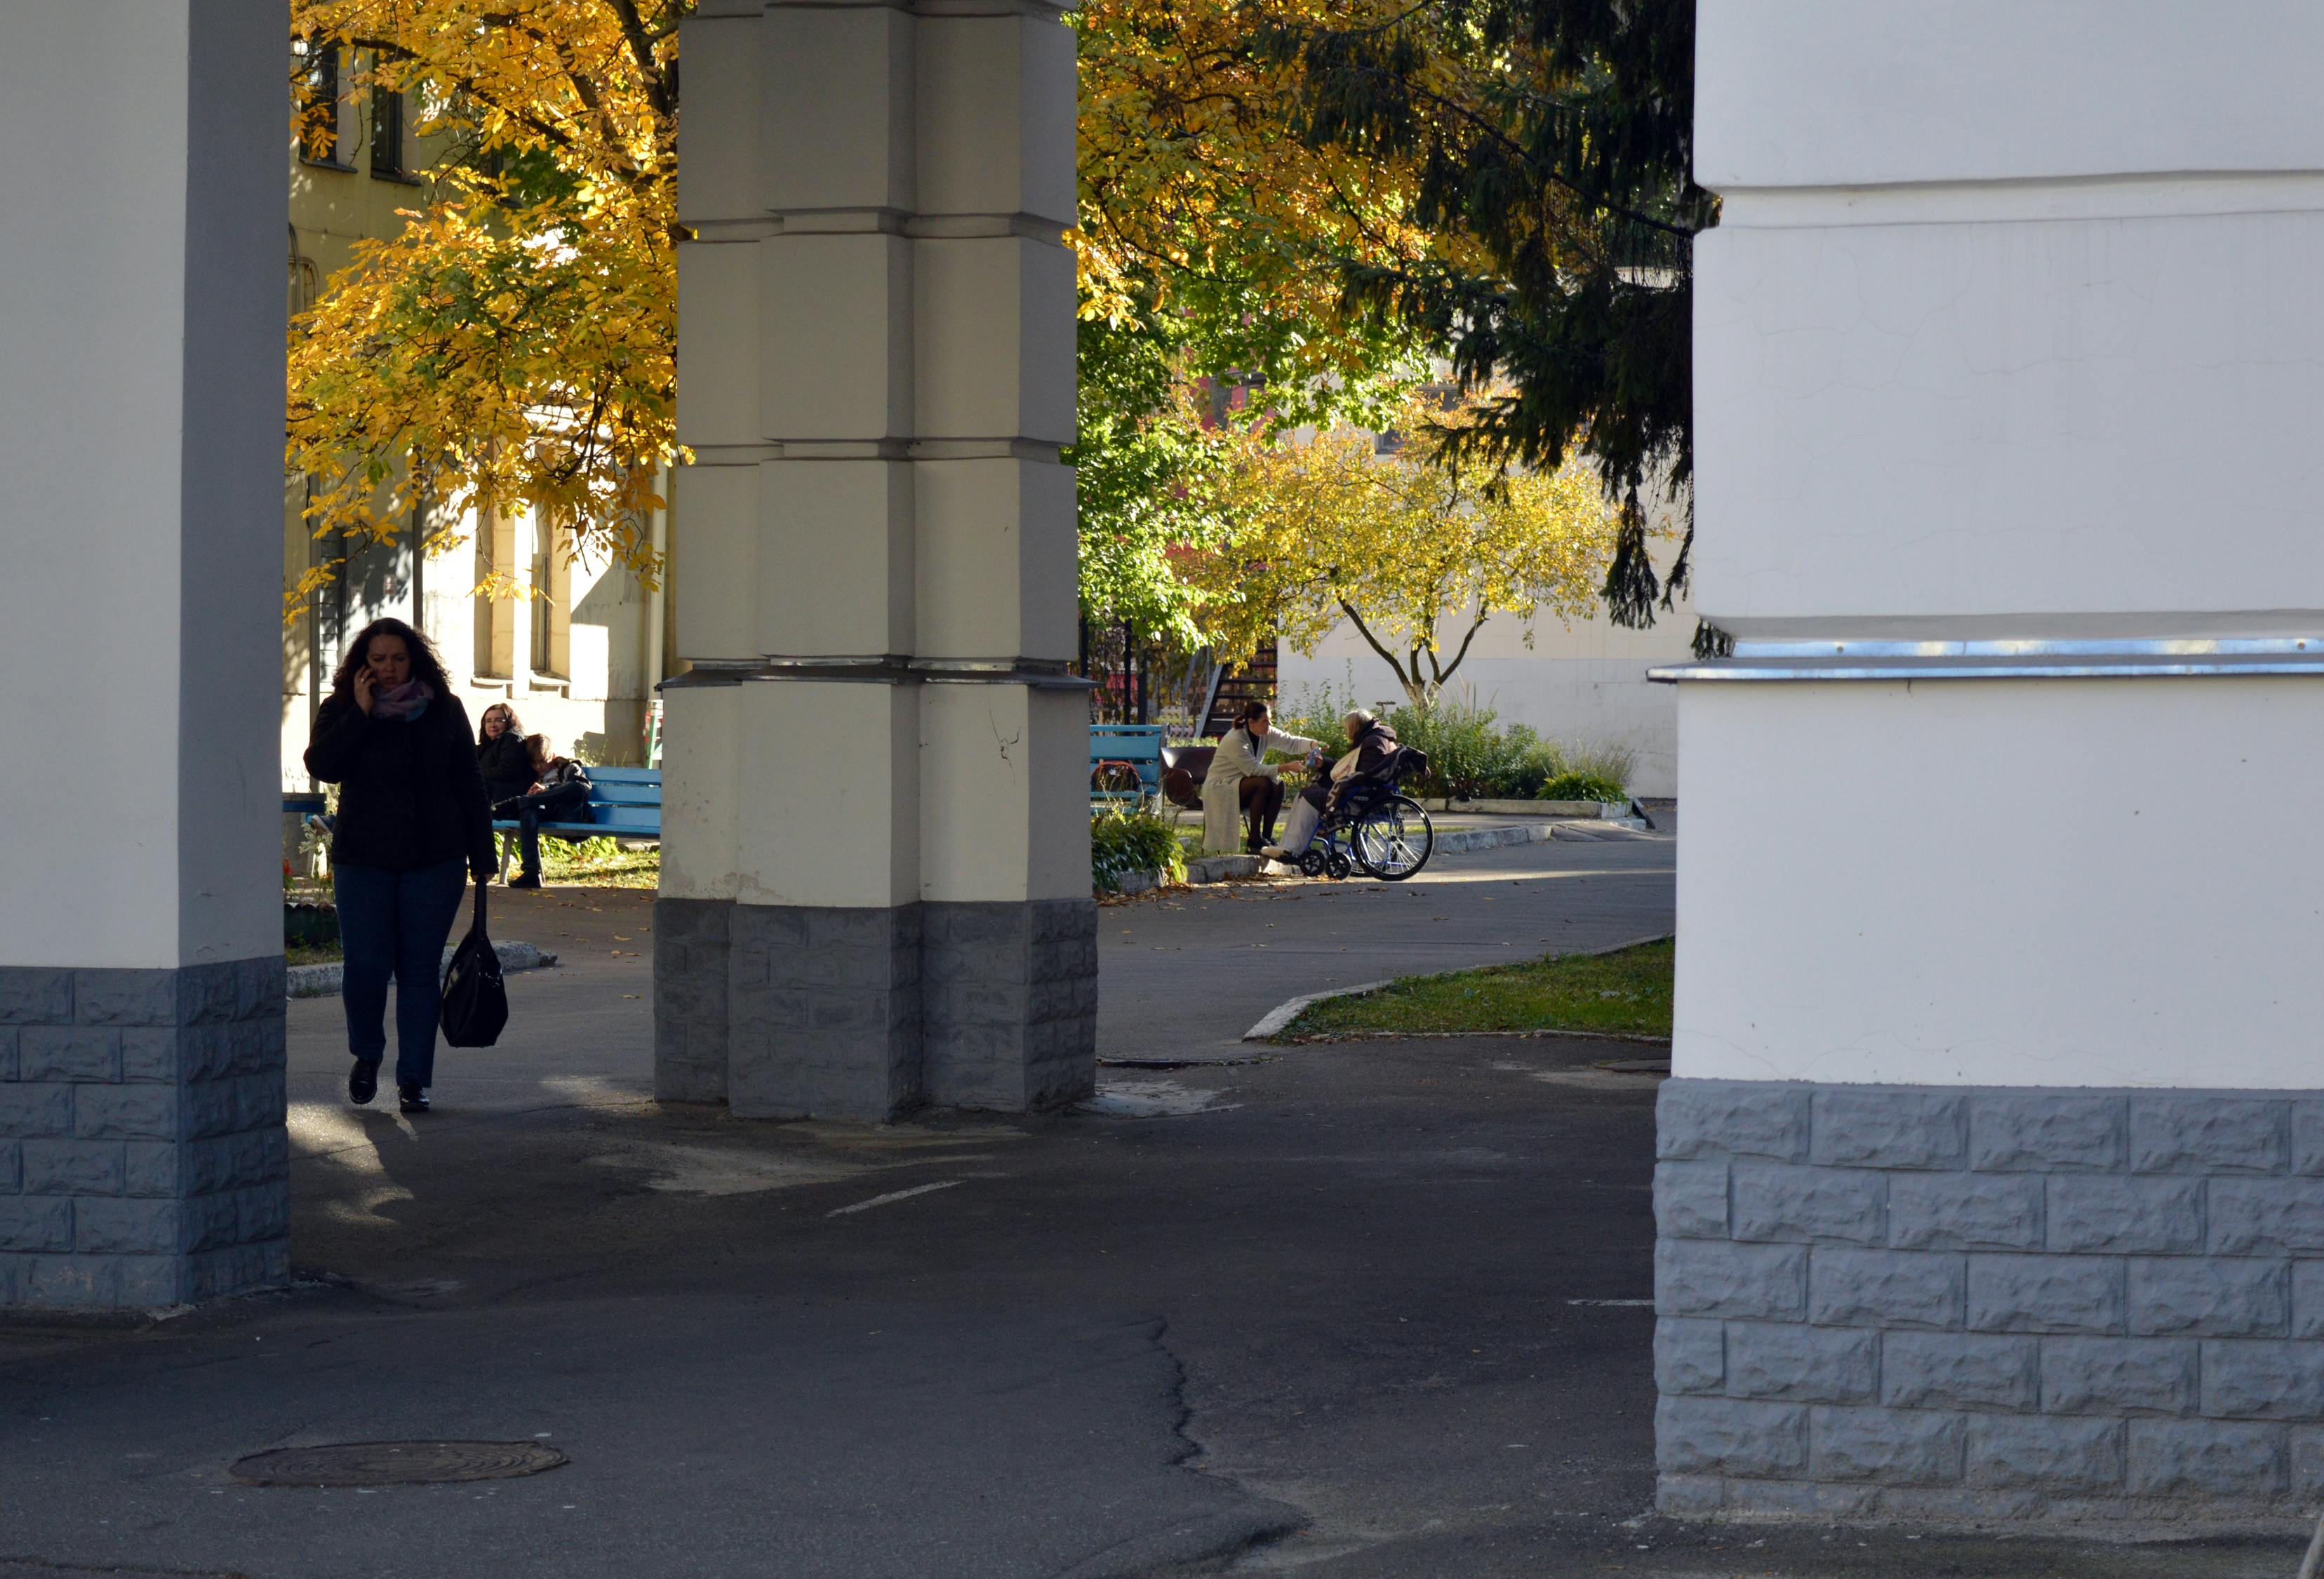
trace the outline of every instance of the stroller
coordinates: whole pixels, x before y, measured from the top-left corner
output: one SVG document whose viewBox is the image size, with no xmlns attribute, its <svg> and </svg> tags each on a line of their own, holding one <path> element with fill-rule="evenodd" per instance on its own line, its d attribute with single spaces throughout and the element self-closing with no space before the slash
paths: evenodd
<svg viewBox="0 0 2324 1579">
<path fill-rule="evenodd" d="M 1426 752 L 1401 746 L 1379 771 L 1347 782 L 1335 801 L 1327 807 L 1297 864 L 1304 875 L 1341 880 L 1360 872 L 1387 882 L 1403 881 L 1423 869 L 1433 853 L 1433 825 L 1424 807 L 1397 789 L 1401 780 L 1425 773 L 1430 762 Z"/>
</svg>

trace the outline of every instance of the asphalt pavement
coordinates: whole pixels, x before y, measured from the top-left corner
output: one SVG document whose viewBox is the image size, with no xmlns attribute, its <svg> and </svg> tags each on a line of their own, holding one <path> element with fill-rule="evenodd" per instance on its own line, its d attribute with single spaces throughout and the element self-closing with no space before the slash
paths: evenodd
<svg viewBox="0 0 2324 1579">
<path fill-rule="evenodd" d="M 2289 1576 L 2297 1542 L 2152 1545 L 1676 1523 L 1651 1517 L 1651 1077 L 1601 1072 L 1602 1042 L 1441 1039 L 1251 1049 L 1234 1037 L 1279 997 L 1370 976 L 1607 943 L 1669 929 L 1672 844 L 1660 839 L 1517 847 L 1447 859 L 1408 891 L 1354 884 L 1163 896 L 1103 910 L 1103 1050 L 1223 1049 L 1258 1061 L 1104 1069 L 1106 1111 L 1013 1120 L 941 1113 L 884 1128 L 754 1122 L 650 1101 L 649 896 L 565 889 L 500 902 L 501 929 L 559 951 L 558 968 L 510 978 L 516 1020 L 500 1048 L 440 1055 L 437 1112 L 418 1120 L 346 1106 L 336 1001 L 291 1004 L 295 1288 L 145 1323 L 0 1325 L 0 1574 L 319 1576 L 780 1575 L 788 1579 L 999 1579 L 1285 1573 L 1351 1579 L 1568 1574 Z M 241 1455 L 288 1445 L 392 1439 L 548 1443 L 571 1462 L 532 1478 L 374 1490 L 255 1488 L 228 1474 Z"/>
</svg>

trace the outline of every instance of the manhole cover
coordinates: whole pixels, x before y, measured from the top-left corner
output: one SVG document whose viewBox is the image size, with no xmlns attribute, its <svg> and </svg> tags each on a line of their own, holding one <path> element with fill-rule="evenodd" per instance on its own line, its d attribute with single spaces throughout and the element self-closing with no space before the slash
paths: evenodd
<svg viewBox="0 0 2324 1579">
<path fill-rule="evenodd" d="M 569 1462 L 566 1454 L 538 1442 L 452 1441 L 392 1441 L 283 1448 L 251 1455 L 235 1462 L 229 1473 L 240 1482 L 264 1486 L 336 1488 L 440 1483 L 518 1478 L 556 1468 Z"/>
</svg>

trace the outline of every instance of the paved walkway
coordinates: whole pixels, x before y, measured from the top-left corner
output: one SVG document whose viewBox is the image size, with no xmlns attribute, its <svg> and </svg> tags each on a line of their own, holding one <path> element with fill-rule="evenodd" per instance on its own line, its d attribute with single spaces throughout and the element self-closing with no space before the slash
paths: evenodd
<svg viewBox="0 0 2324 1579">
<path fill-rule="evenodd" d="M 1434 859 L 1420 874 L 1399 884 L 1370 881 L 1234 883 L 1157 891 L 1101 907 L 1100 1057 L 1134 1058 L 1240 1053 L 1239 1038 L 1270 1009 L 1290 997 L 1370 981 L 1596 947 L 1666 933 L 1671 929 L 1675 842 L 1672 837 L 1608 828 L 1595 840 L 1552 841 Z"/>
<path fill-rule="evenodd" d="M 503 1048 L 442 1055 L 438 1111 L 420 1123 L 343 1105 L 336 1003 L 292 1004 L 296 1289 L 135 1329 L 0 1325 L 0 1576 L 141 1574 L 548 1579 L 680 1574 L 758 1579 L 1027 1579 L 1235 1572 L 1431 1579 L 1554 1574 L 2288 1575 L 2297 1542 L 2161 1547 L 1687 1527 L 1640 1516 L 1651 1495 L 1650 1180 L 1652 1080 L 1598 1073 L 1602 1043 L 1376 1042 L 1273 1050 L 1259 1064 L 1109 1073 L 1209 1108 L 1181 1119 L 936 1119 L 882 1130 L 752 1122 L 649 1102 L 645 898 L 567 890 L 510 898 L 495 913 L 567 963 L 511 978 L 517 1020 Z M 1111 1052 L 1139 1047 L 1166 1015 L 1205 1045 L 1228 1046 L 1256 1004 L 1408 956 L 1447 965 L 1667 928 L 1668 843 L 1502 850 L 1454 859 L 1408 892 L 1307 887 L 1108 907 L 1105 1036 Z M 247 1489 L 224 1473 L 235 1456 L 277 1445 L 395 1437 L 549 1440 L 573 1462 L 533 1479 L 371 1492 Z"/>
</svg>

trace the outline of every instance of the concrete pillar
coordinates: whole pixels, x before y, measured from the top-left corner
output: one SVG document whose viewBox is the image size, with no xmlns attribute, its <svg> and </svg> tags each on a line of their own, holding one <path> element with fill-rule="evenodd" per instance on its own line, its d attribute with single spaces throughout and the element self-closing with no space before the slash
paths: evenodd
<svg viewBox="0 0 2324 1579">
<path fill-rule="evenodd" d="M 696 455 L 674 526 L 678 649 L 694 668 L 666 686 L 664 868 L 657 925 L 657 1089 L 666 1099 L 727 1100 L 739 1113 L 882 1119 L 923 1102 L 1023 1112 L 1087 1094 L 1094 1079 L 1095 919 L 1088 877 L 1084 694 L 1065 670 L 1074 642 L 1074 516 L 1071 475 L 1057 459 L 1073 431 L 1074 279 L 1061 235 L 1074 218 L 1074 47 L 1056 9 L 1029 1 L 964 8 L 724 2 L 689 18 L 680 214 L 696 238 L 681 247 L 681 436 Z"/>
<path fill-rule="evenodd" d="M 0 8 L 0 139 L 18 152 L 0 168 L 0 1306 L 152 1307 L 280 1282 L 287 1277 L 287 1190 L 276 751 L 280 651 L 285 6 L 234 0 L 86 0 Z"/>
<path fill-rule="evenodd" d="M 1993 1519 L 2310 1517 L 2324 1490 L 2324 975 L 2317 972 L 2324 834 L 2306 808 L 2324 768 L 2324 512 L 2314 427 L 2324 396 L 2324 122 L 2303 73 L 2324 49 L 2324 14 L 2282 0 L 2219 12 L 2161 2 L 1703 0 L 1697 168 L 1726 208 L 1697 248 L 1698 605 L 1738 640 L 1734 658 L 1681 670 L 1682 851 L 1674 1071 L 1660 1105 L 1657 1381 L 1661 1501 L 1666 1510 Z"/>
</svg>

